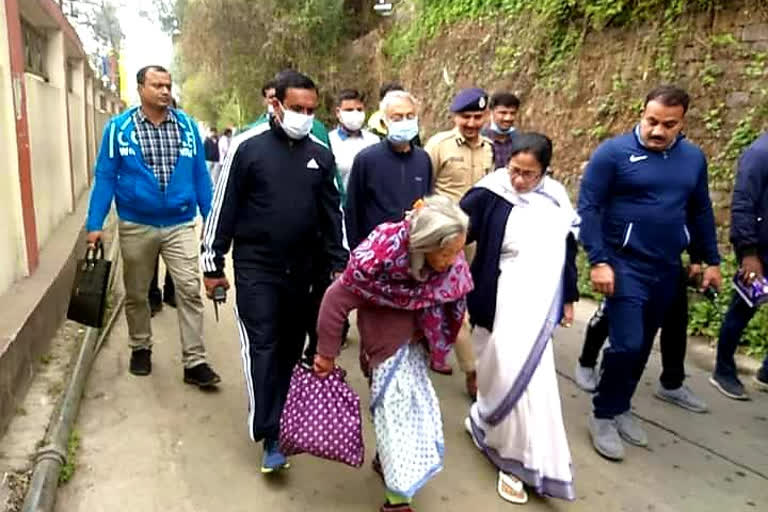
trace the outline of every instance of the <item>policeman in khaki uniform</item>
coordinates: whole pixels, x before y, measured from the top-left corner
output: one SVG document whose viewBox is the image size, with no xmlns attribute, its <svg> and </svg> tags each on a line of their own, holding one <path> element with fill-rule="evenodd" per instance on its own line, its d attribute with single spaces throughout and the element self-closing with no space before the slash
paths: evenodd
<svg viewBox="0 0 768 512">
<path fill-rule="evenodd" d="M 458 202 L 470 188 L 493 169 L 493 142 L 480 133 L 488 117 L 488 96 L 485 91 L 479 88 L 469 88 L 459 92 L 452 103 L 451 110 L 454 115 L 454 126 L 452 130 L 438 133 L 427 142 L 425 149 L 429 155 L 433 166 L 434 188 L 435 193 L 449 197 Z M 475 360 L 467 325 L 465 325 L 456 342 L 456 353 L 460 368 L 466 375 L 467 391 L 471 397 L 475 397 L 477 388 L 476 383 Z M 451 367 L 444 362 L 432 361 L 432 369 L 440 373 L 452 373 Z M 471 262 L 474 253 L 475 245 L 470 245 L 466 251 L 467 260 Z"/>
</svg>

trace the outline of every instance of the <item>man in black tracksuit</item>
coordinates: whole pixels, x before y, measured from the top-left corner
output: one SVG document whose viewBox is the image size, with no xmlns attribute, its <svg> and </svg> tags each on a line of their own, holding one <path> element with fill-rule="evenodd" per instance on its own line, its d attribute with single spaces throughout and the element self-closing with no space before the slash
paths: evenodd
<svg viewBox="0 0 768 512">
<path fill-rule="evenodd" d="M 276 88 L 275 113 L 267 123 L 259 124 L 236 138 L 225 162 L 215 195 L 213 209 L 204 229 L 202 261 L 207 292 L 211 296 L 216 286 L 230 287 L 224 274 L 224 256 L 234 240 L 233 256 L 236 291 L 236 311 L 249 397 L 249 430 L 253 441 L 265 440 L 262 472 L 266 473 L 287 467 L 287 460 L 278 450 L 279 421 L 287 394 L 292 370 L 300 359 L 306 333 L 306 318 L 313 275 L 313 258 L 319 234 L 331 272 L 335 275 L 345 267 L 348 254 L 343 245 L 340 194 L 334 183 L 335 163 L 330 149 L 309 133 L 318 101 L 317 90 L 310 78 L 292 71 L 282 77 Z"/>
</svg>

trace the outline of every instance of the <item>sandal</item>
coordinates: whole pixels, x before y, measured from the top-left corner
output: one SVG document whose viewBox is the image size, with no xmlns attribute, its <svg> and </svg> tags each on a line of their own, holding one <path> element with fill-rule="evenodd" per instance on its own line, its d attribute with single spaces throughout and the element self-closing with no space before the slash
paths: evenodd
<svg viewBox="0 0 768 512">
<path fill-rule="evenodd" d="M 388 503 L 390 502 L 385 502 L 380 509 L 380 512 L 414 512 L 414 511 L 409 504 L 405 504 L 395 505 Z"/>
<path fill-rule="evenodd" d="M 452 367 L 447 362 L 440 362 L 434 360 L 430 362 L 430 368 L 435 372 L 439 374 L 446 375 L 452 375 L 453 371 Z"/>
<path fill-rule="evenodd" d="M 501 498 L 509 502 L 516 504 L 525 504 L 528 500 L 528 496 L 525 490 L 522 482 L 518 478 L 500 471 L 499 470 L 497 490 Z"/>
</svg>

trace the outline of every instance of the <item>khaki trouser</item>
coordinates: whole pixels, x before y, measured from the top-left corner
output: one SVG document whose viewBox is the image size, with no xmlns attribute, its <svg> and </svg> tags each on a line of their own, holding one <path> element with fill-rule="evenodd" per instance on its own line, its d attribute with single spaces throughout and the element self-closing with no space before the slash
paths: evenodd
<svg viewBox="0 0 768 512">
<path fill-rule="evenodd" d="M 474 372 L 476 368 L 476 364 L 471 335 L 468 315 L 465 315 L 462 327 L 459 333 L 454 346 L 457 360 L 461 371 L 465 373 Z M 466 245 L 464 250 L 466 259 L 469 264 L 473 261 L 476 250 L 476 243 Z"/>
<path fill-rule="evenodd" d="M 123 273 L 126 296 L 125 308 L 130 338 L 130 349 L 151 349 L 152 343 L 148 289 L 154 273 L 156 259 L 160 253 L 175 285 L 182 349 L 182 360 L 186 369 L 205 362 L 206 356 L 202 338 L 203 310 L 199 264 L 199 241 L 192 223 L 161 228 L 125 221 L 119 221 L 119 239 L 124 266 Z"/>
</svg>

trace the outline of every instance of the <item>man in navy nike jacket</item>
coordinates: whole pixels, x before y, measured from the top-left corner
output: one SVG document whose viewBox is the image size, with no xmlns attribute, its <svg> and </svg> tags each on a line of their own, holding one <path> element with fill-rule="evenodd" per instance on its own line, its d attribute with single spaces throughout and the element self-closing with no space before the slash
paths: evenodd
<svg viewBox="0 0 768 512">
<path fill-rule="evenodd" d="M 703 152 L 681 135 L 689 100 L 687 93 L 677 87 L 663 86 L 648 93 L 641 121 L 633 131 L 606 141 L 593 154 L 583 178 L 579 200 L 579 212 L 582 220 L 580 236 L 589 258 L 593 288 L 607 296 L 610 344 L 604 353 L 601 377 L 593 402 L 594 412 L 589 425 L 595 450 L 609 459 L 620 460 L 625 455 L 621 438 L 635 445 L 647 445 L 647 436 L 631 414 L 631 399 L 642 374 L 664 312 L 673 298 L 679 278 L 681 253 L 691 243 L 700 248 L 703 261 L 709 265 L 704 272 L 702 286 L 721 286 L 721 278 L 713 212 L 708 192 L 707 165 Z"/>
</svg>

